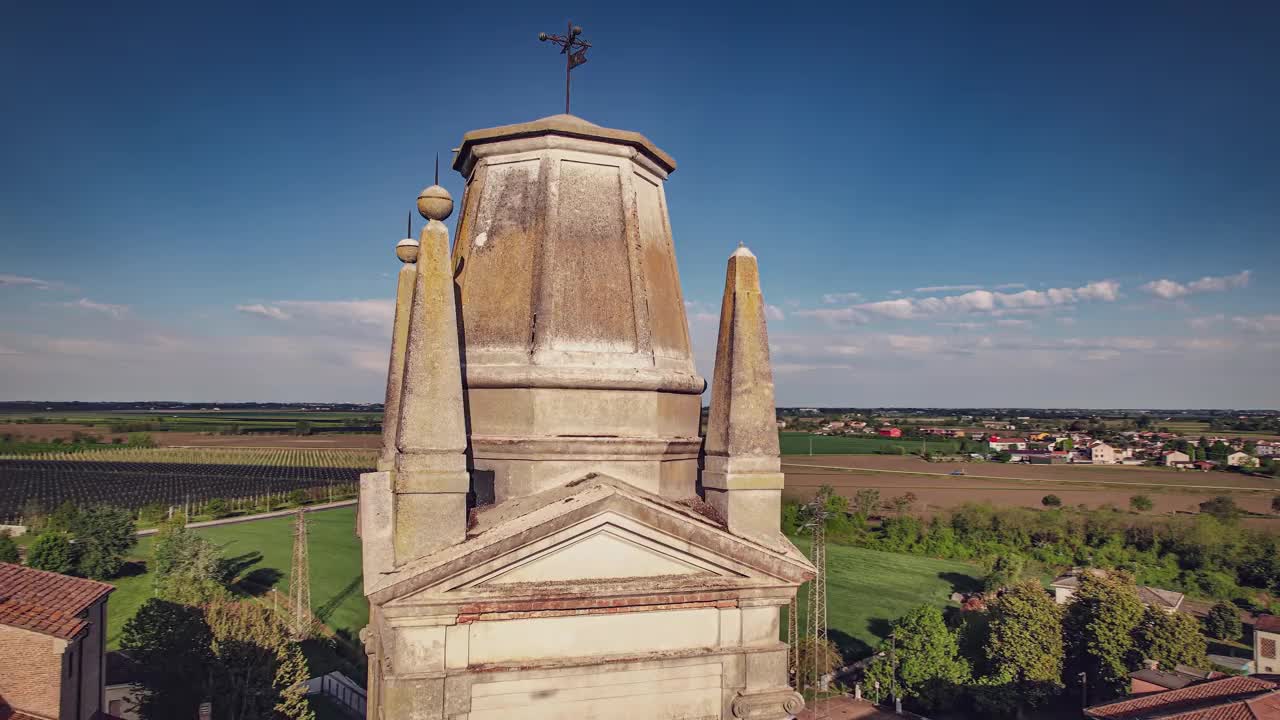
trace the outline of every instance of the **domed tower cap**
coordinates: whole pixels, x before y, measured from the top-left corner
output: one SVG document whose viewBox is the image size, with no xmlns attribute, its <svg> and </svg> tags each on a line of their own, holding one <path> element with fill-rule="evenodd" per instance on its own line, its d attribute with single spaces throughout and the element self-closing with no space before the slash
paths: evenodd
<svg viewBox="0 0 1280 720">
<path fill-rule="evenodd" d="M 474 165 L 476 147 L 486 144 L 501 141 L 544 136 L 558 136 L 591 140 L 632 147 L 664 173 L 669 174 L 677 168 L 675 160 L 646 137 L 638 132 L 602 127 L 574 115 L 558 114 L 529 122 L 476 130 L 466 133 L 452 165 L 455 170 L 466 176 Z"/>
</svg>

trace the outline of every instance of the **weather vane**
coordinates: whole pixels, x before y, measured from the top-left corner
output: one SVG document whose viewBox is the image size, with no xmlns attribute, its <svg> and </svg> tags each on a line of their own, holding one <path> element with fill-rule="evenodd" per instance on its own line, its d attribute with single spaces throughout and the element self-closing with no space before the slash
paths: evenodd
<svg viewBox="0 0 1280 720">
<path fill-rule="evenodd" d="M 561 53 L 566 56 L 565 115 L 570 113 L 570 81 L 571 71 L 576 67 L 587 62 L 586 50 L 592 47 L 590 43 L 580 39 L 582 28 L 569 22 L 566 36 L 550 35 L 544 32 L 539 34 L 539 41 L 551 41 L 562 48 Z"/>
</svg>

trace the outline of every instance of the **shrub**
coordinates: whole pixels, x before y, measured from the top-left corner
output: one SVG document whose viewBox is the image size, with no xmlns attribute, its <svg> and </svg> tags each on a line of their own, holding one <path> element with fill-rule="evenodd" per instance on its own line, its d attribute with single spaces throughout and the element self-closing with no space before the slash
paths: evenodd
<svg viewBox="0 0 1280 720">
<path fill-rule="evenodd" d="M 0 562 L 11 563 L 19 563 L 19 553 L 17 545 L 10 536 L 8 530 L 0 531 Z"/>
<path fill-rule="evenodd" d="M 1148 495 L 1133 495 L 1129 500 L 1130 508 L 1136 511 L 1143 512 L 1150 511 L 1153 507 L 1153 501 Z"/>
<path fill-rule="evenodd" d="M 1062 500 L 1056 495 L 1050 494 L 1044 496 L 1041 501 L 1043 506 L 1053 508 L 1060 507 L 1062 504 Z"/>
<path fill-rule="evenodd" d="M 1243 630 L 1238 611 L 1233 605 L 1221 602 L 1214 605 L 1205 618 L 1205 627 L 1210 636 L 1221 640 L 1238 641 L 1243 635 Z"/>
<path fill-rule="evenodd" d="M 65 574 L 70 572 L 75 566 L 75 555 L 73 546 L 65 533 L 57 531 L 47 531 L 40 535 L 28 550 L 27 565 L 36 569 Z"/>
<path fill-rule="evenodd" d="M 295 506 L 304 504 L 307 500 L 307 493 L 301 489 L 296 489 L 288 493 L 287 498 L 287 503 Z"/>
<path fill-rule="evenodd" d="M 215 519 L 219 519 L 230 515 L 230 510 L 227 501 L 222 498 L 212 498 L 205 503 L 204 509 L 206 514 Z"/>
</svg>

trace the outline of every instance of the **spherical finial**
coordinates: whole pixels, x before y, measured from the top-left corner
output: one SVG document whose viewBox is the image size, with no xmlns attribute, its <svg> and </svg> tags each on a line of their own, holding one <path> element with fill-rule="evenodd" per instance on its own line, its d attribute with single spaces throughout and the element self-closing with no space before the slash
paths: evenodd
<svg viewBox="0 0 1280 720">
<path fill-rule="evenodd" d="M 443 221 L 451 215 L 453 208 L 453 201 L 449 193 L 442 186 L 434 185 L 423 190 L 417 200 L 417 207 L 420 214 L 425 218 L 433 220 Z"/>
<path fill-rule="evenodd" d="M 419 241 L 407 238 L 400 241 L 396 247 L 396 257 L 403 263 L 415 263 L 417 259 L 419 250 Z"/>
<path fill-rule="evenodd" d="M 539 41 L 541 41 L 545 42 L 548 38 L 546 33 L 544 32 L 540 32 L 538 36 Z"/>
</svg>

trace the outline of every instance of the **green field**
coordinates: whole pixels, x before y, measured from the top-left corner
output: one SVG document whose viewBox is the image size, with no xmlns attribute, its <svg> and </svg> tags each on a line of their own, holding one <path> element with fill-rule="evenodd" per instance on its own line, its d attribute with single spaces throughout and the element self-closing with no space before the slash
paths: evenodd
<svg viewBox="0 0 1280 720">
<path fill-rule="evenodd" d="M 362 586 L 360 541 L 354 534 L 354 507 L 308 513 L 309 546 L 312 605 L 313 612 L 335 631 L 347 631 L 354 637 L 367 622 L 368 610 Z M 224 556 L 236 562 L 244 582 L 239 585 L 258 595 L 271 586 L 287 591 L 292 553 L 292 516 L 201 529 L 193 531 L 222 547 Z M 108 604 L 108 644 L 111 649 L 118 648 L 124 624 L 152 594 L 152 576 L 143 573 L 111 581 L 117 587 Z M 144 562 L 150 559 L 154 538 L 142 538 L 132 554 L 134 560 Z"/>
<path fill-rule="evenodd" d="M 304 421 L 310 424 L 313 432 L 374 432 L 381 424 L 381 412 L 313 411 L 165 411 L 139 411 L 0 413 L 0 423 L 25 422 L 35 425 L 48 423 L 71 424 L 97 429 L 115 425 L 132 426 L 141 431 L 220 432 L 233 425 L 243 432 L 286 432 L 295 429 L 298 422 Z"/>
<path fill-rule="evenodd" d="M 953 591 L 968 591 L 980 589 L 980 569 L 968 563 L 829 544 L 827 552 L 828 619 L 831 639 L 839 645 L 847 660 L 865 657 L 888 635 L 890 623 L 913 608 L 926 603 L 943 607 L 951 604 L 948 598 Z M 807 615 L 803 610 L 809 585 L 805 584 L 800 593 L 801 623 Z M 809 545 L 806 537 L 793 540 L 807 554 Z"/>
<path fill-rule="evenodd" d="M 926 450 L 932 453 L 955 454 L 960 453 L 958 440 L 941 438 L 928 440 L 922 443 L 920 439 L 888 438 L 877 436 L 823 436 L 800 432 L 780 432 L 781 451 L 783 455 L 808 455 L 812 444 L 812 454 L 898 454 L 895 448 L 902 447 L 907 454 L 916 453 Z"/>
</svg>

